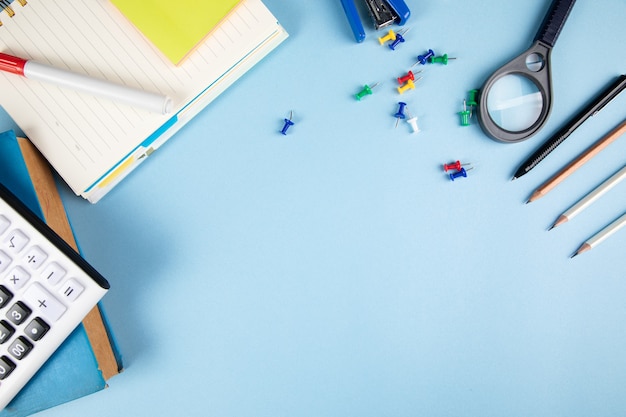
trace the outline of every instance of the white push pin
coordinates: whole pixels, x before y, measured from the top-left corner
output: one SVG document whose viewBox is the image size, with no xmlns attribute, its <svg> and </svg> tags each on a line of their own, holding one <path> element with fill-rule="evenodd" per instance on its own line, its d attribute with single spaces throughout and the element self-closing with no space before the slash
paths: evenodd
<svg viewBox="0 0 626 417">
<path fill-rule="evenodd" d="M 412 133 L 418 133 L 420 130 L 417 124 L 417 119 L 419 119 L 415 116 L 411 116 L 410 112 L 407 109 L 407 115 L 408 113 L 409 117 L 406 121 L 411 127 L 412 131 Z"/>
</svg>

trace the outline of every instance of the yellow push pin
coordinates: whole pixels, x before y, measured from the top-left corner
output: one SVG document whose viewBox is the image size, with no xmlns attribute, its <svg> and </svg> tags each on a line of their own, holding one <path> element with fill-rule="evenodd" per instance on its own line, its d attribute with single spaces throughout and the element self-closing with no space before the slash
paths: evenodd
<svg viewBox="0 0 626 417">
<path fill-rule="evenodd" d="M 387 35 L 378 38 L 380 44 L 383 45 L 385 42 L 390 41 L 395 41 L 396 39 L 396 35 L 394 31 L 390 29 Z"/>
<path fill-rule="evenodd" d="M 403 86 L 397 87 L 398 92 L 401 94 L 402 94 L 409 89 L 413 89 L 415 88 L 415 84 L 413 80 L 409 79 Z M 421 78 L 421 77 L 417 79 L 414 81 L 419 81 Z"/>
</svg>

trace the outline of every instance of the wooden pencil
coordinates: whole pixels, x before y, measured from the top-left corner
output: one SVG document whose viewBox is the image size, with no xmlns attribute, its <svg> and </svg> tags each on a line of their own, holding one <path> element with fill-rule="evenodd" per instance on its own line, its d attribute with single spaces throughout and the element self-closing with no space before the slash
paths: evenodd
<svg viewBox="0 0 626 417">
<path fill-rule="evenodd" d="M 589 193 L 583 198 L 559 216 L 550 229 L 550 230 L 572 219 L 579 214 L 624 179 L 626 178 L 626 165 Z"/>
<path fill-rule="evenodd" d="M 571 256 L 572 258 L 582 253 L 590 250 L 601 243 L 624 226 L 626 225 L 626 212 L 617 219 L 583 243 L 575 253 Z"/>
<path fill-rule="evenodd" d="M 593 144 L 579 156 L 558 172 L 534 191 L 528 200 L 527 203 L 534 201 L 544 196 L 566 178 L 596 155 L 619 137 L 626 132 L 626 119 L 622 123 L 602 138 Z"/>
</svg>

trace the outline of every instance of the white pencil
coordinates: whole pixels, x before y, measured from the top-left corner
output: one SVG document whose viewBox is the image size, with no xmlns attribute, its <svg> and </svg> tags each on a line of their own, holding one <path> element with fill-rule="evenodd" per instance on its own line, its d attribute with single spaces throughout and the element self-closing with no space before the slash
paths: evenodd
<svg viewBox="0 0 626 417">
<path fill-rule="evenodd" d="M 626 212 L 623 215 L 596 234 L 585 242 L 580 247 L 571 257 L 573 257 L 579 254 L 587 251 L 593 248 L 601 243 L 624 226 L 626 225 Z"/>
<path fill-rule="evenodd" d="M 605 181 L 570 208 L 562 214 L 557 219 L 550 229 L 550 230 L 572 219 L 579 214 L 624 179 L 626 178 L 626 165 Z"/>
</svg>

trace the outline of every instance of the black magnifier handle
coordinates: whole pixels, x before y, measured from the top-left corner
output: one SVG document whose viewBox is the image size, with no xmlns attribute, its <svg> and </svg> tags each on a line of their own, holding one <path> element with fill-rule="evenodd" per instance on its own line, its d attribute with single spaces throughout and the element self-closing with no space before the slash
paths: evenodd
<svg viewBox="0 0 626 417">
<path fill-rule="evenodd" d="M 552 87 L 550 54 L 575 3 L 575 0 L 553 0 L 541 24 L 530 48 L 494 72 L 485 82 L 479 96 L 478 120 L 483 132 L 495 140 L 507 143 L 516 143 L 527 139 L 542 129 L 549 117 L 552 106 Z M 504 91 L 510 85 L 519 85 L 519 90 Z M 517 91 L 521 93 L 518 97 L 512 96 Z M 532 100 L 539 102 L 534 108 Z M 514 84 L 508 84 L 512 79 Z"/>
<path fill-rule="evenodd" d="M 535 37 L 534 41 L 539 41 L 551 47 L 553 47 L 573 7 L 576 0 L 554 0 L 551 5 Z"/>
</svg>

